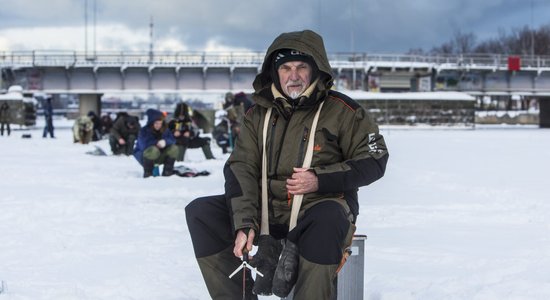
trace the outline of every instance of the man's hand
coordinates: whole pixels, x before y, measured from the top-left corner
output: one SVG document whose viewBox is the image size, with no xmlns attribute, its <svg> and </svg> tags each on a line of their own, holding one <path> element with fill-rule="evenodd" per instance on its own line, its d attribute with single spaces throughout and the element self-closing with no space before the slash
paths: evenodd
<svg viewBox="0 0 550 300">
<path fill-rule="evenodd" d="M 293 195 L 300 195 L 318 191 L 318 179 L 314 172 L 310 171 L 305 168 L 294 168 L 294 172 L 291 178 L 286 180 L 286 187 L 289 193 Z"/>
<path fill-rule="evenodd" d="M 123 138 L 119 138 L 118 143 L 121 145 L 125 145 L 126 143 L 124 139 Z"/>
<path fill-rule="evenodd" d="M 247 237 L 246 233 L 242 230 L 239 230 L 236 237 L 235 242 L 235 246 L 233 251 L 235 256 L 239 257 L 243 256 L 243 250 L 246 246 L 246 248 L 249 253 L 252 249 L 255 235 L 255 231 L 252 229 L 250 229 Z"/>
<path fill-rule="evenodd" d="M 166 146 L 166 141 L 163 139 L 162 139 L 158 141 L 156 145 L 157 145 L 157 147 L 162 149 L 163 148 Z"/>
</svg>

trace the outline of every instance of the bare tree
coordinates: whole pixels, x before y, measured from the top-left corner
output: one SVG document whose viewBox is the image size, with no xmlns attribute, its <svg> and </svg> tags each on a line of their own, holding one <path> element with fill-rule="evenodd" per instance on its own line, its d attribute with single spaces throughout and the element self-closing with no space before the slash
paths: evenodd
<svg viewBox="0 0 550 300">
<path fill-rule="evenodd" d="M 404 54 L 411 55 L 424 55 L 425 53 L 423 49 L 421 48 L 411 48 Z"/>
<path fill-rule="evenodd" d="M 499 29 L 498 37 L 488 39 L 476 44 L 476 36 L 472 33 L 464 33 L 459 30 L 455 32 L 453 36 L 450 40 L 432 48 L 428 53 L 435 54 L 447 54 L 479 53 L 490 54 L 517 55 L 530 55 L 533 49 L 535 55 L 550 55 L 550 25 L 545 25 L 537 29 L 531 29 L 527 26 L 512 29 L 509 33 L 503 29 Z M 410 49 L 408 53 L 423 53 L 422 49 Z"/>
<path fill-rule="evenodd" d="M 534 37 L 535 43 L 535 55 L 549 55 L 550 53 L 550 25 L 544 25 L 535 32 L 535 39 Z"/>
<path fill-rule="evenodd" d="M 431 53 L 434 54 L 457 54 L 470 53 L 474 50 L 476 38 L 475 34 L 471 33 L 463 33 L 459 30 L 456 30 L 451 40 L 444 43 L 439 46 L 432 48 Z"/>
<path fill-rule="evenodd" d="M 512 50 L 510 54 L 516 54 L 527 55 L 531 54 L 531 47 L 532 37 L 531 39 L 532 32 L 527 25 L 522 28 L 514 28 L 510 37 L 508 41 L 510 45 L 511 50 Z"/>
<path fill-rule="evenodd" d="M 501 40 L 497 39 L 489 39 L 489 40 L 481 42 L 475 47 L 473 52 L 476 53 L 496 54 L 505 53 L 504 48 L 501 42 Z"/>
<path fill-rule="evenodd" d="M 457 54 L 470 53 L 473 51 L 475 45 L 476 39 L 476 38 L 475 34 L 471 33 L 463 33 L 459 30 L 457 30 L 454 34 L 453 39 L 454 49 Z"/>
<path fill-rule="evenodd" d="M 431 54 L 442 54 L 446 55 L 450 54 L 454 54 L 454 47 L 453 43 L 449 41 L 450 42 L 446 42 L 441 45 L 437 47 L 432 48 L 430 51 Z"/>
</svg>

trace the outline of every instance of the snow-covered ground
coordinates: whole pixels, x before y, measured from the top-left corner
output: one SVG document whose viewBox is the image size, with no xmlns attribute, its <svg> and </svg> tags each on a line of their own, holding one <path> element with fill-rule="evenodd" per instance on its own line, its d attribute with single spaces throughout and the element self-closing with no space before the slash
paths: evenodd
<svg viewBox="0 0 550 300">
<path fill-rule="evenodd" d="M 550 299 L 550 204 L 548 199 L 550 162 L 550 130 L 520 127 L 499 128 L 493 129 L 459 130 L 421 130 L 382 129 L 391 153 L 386 175 L 382 180 L 360 190 L 361 208 L 357 232 L 368 235 L 365 254 L 365 299 Z M 191 178 L 171 177 L 141 178 L 142 170 L 132 157 L 87 155 L 95 146 L 73 144 L 69 124 L 58 120 L 55 139 L 42 139 L 41 125 L 30 131 L 14 130 L 10 137 L 0 137 L 0 279 L 6 285 L 0 299 L 155 299 L 164 300 L 209 299 L 194 257 L 185 220 L 184 207 L 194 198 L 223 192 L 222 167 L 226 158 L 216 146 L 213 150 L 217 160 L 205 161 L 200 149 L 189 150 L 187 166 L 212 172 L 211 176 Z M 108 142 L 104 140 L 94 144 L 108 150 Z M 31 133 L 32 139 L 20 138 L 25 133 Z"/>
</svg>

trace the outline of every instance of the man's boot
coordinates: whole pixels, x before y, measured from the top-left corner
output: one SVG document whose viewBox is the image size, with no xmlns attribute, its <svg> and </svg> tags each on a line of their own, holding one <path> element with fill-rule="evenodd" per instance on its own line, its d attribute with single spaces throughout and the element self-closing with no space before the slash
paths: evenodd
<svg viewBox="0 0 550 300">
<path fill-rule="evenodd" d="M 153 176 L 154 161 L 149 159 L 143 158 L 143 164 L 144 172 L 143 177 L 145 178 Z"/>
<path fill-rule="evenodd" d="M 253 294 L 267 296 L 272 295 L 272 284 L 275 272 L 283 246 L 280 240 L 277 240 L 273 237 L 269 235 L 260 235 L 258 242 L 258 250 L 251 263 L 265 276 L 257 276 L 254 285 L 253 290 Z"/>
<path fill-rule="evenodd" d="M 118 142 L 115 137 L 111 135 L 109 138 L 109 142 L 110 148 L 113 154 L 113 155 L 117 155 L 121 152 L 119 152 Z"/>
<path fill-rule="evenodd" d="M 120 153 L 125 155 L 127 156 L 131 156 L 133 153 L 133 147 L 129 145 L 124 145 L 126 146 L 122 148 L 120 152 Z"/>
<path fill-rule="evenodd" d="M 201 147 L 206 159 L 215 159 L 211 150 L 209 142 Z"/>
<path fill-rule="evenodd" d="M 297 245 L 292 242 L 287 240 L 284 247 L 276 269 L 274 274 L 272 290 L 275 295 L 279 297 L 284 298 L 288 296 L 295 284 L 297 279 L 298 271 L 299 254 Z"/>
<path fill-rule="evenodd" d="M 162 176 L 170 176 L 174 174 L 174 169 L 175 159 L 169 156 L 167 156 L 165 160 L 163 169 Z"/>
</svg>

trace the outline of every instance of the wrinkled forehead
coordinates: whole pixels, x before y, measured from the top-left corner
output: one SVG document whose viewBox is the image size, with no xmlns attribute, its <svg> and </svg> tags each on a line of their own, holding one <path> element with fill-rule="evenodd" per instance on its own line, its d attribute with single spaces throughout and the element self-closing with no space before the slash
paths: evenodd
<svg viewBox="0 0 550 300">
<path fill-rule="evenodd" d="M 306 68 L 310 70 L 311 70 L 311 65 L 307 62 L 299 60 L 293 60 L 295 61 L 290 61 L 282 63 L 278 68 L 278 70 L 285 68 L 285 69 L 298 68 Z"/>
</svg>

